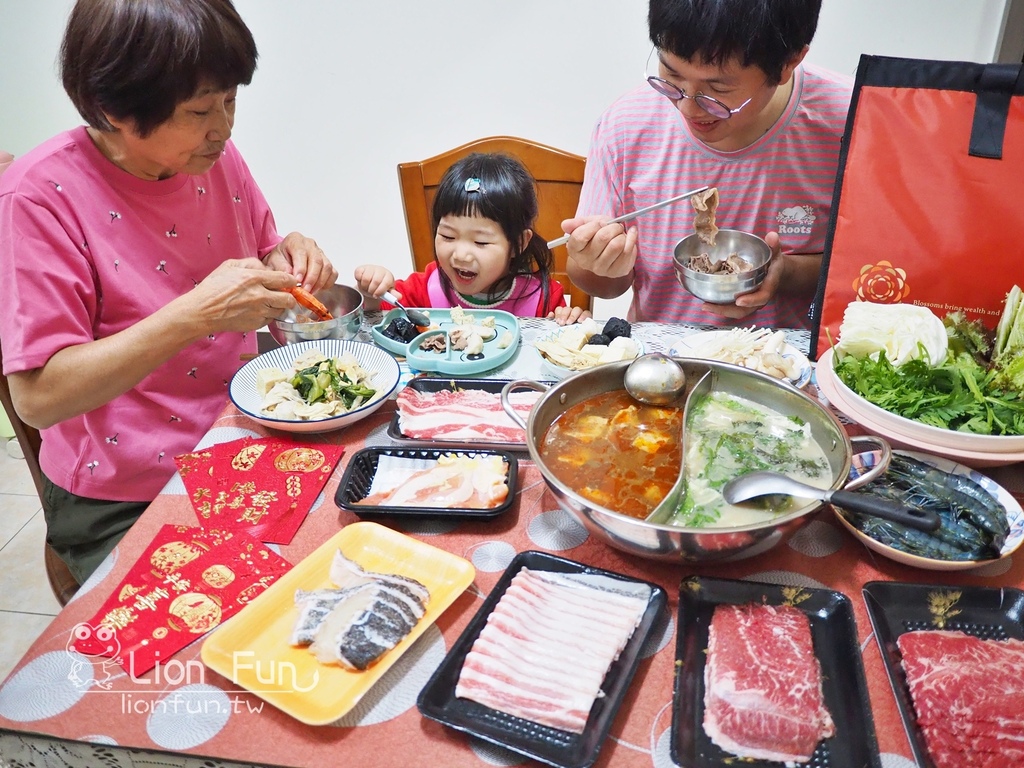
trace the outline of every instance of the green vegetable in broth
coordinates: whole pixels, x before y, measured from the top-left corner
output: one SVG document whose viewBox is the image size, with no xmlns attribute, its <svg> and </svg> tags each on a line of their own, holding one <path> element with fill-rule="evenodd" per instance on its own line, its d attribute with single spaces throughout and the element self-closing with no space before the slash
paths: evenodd
<svg viewBox="0 0 1024 768">
<path fill-rule="evenodd" d="M 808 424 L 798 418 L 785 416 L 767 407 L 744 398 L 726 393 L 714 392 L 701 399 L 692 409 L 687 424 L 687 444 L 685 457 L 686 493 L 670 524 L 687 527 L 734 526 L 764 521 L 787 511 L 795 505 L 790 496 L 772 495 L 742 506 L 730 505 L 724 501 L 721 490 L 727 481 L 747 472 L 766 469 L 776 471 L 824 489 L 831 485 L 831 468 L 823 451 L 813 438 Z"/>
</svg>

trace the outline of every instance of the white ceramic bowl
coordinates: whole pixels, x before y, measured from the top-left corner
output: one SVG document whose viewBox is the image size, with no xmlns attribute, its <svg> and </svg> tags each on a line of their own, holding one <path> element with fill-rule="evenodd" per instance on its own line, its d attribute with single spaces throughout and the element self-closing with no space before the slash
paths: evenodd
<svg viewBox="0 0 1024 768">
<path fill-rule="evenodd" d="M 870 402 L 848 387 L 834 372 L 834 352 L 830 348 L 820 357 L 817 368 L 819 381 L 823 378 L 830 379 L 842 402 L 856 413 L 847 414 L 860 423 L 862 418 L 866 418 L 874 425 L 890 431 L 897 437 L 905 438 L 942 449 L 998 454 L 1024 452 L 1024 436 L 1006 436 L 974 434 L 935 427 L 894 414 Z"/>
<path fill-rule="evenodd" d="M 719 359 L 714 357 L 707 357 L 702 354 L 702 347 L 712 344 L 731 333 L 730 329 L 710 331 L 697 332 L 681 338 L 672 339 L 669 354 L 675 357 L 688 357 L 712 359 Z M 788 343 L 783 348 L 781 354 L 792 362 L 796 369 L 795 377 L 785 379 L 798 388 L 803 388 L 810 381 L 813 371 L 811 364 L 807 357 L 795 347 Z M 742 363 L 736 363 L 747 367 L 752 367 Z M 724 362 L 733 362 L 728 359 Z"/>
<path fill-rule="evenodd" d="M 378 410 L 398 386 L 401 369 L 392 355 L 373 344 L 342 339 L 324 339 L 317 341 L 308 341 L 287 345 L 260 355 L 244 365 L 231 380 L 229 394 L 234 405 L 244 414 L 258 423 L 269 428 L 296 433 L 311 433 L 332 431 L 349 426 Z M 361 367 L 372 374 L 371 385 L 377 391 L 371 400 L 352 411 L 325 419 L 315 420 L 290 420 L 274 418 L 261 413 L 262 396 L 257 392 L 256 377 L 260 370 L 273 367 L 288 371 L 297 357 L 315 348 L 327 357 L 336 358 L 347 352 L 353 355 Z"/>
<path fill-rule="evenodd" d="M 953 561 L 928 558 L 904 552 L 879 542 L 854 526 L 839 511 L 835 512 L 836 518 L 852 535 L 873 551 L 902 564 L 922 569 L 940 571 L 963 571 L 986 566 L 1009 557 L 1024 543 L 1024 510 L 1011 494 L 988 477 L 956 462 L 924 453 L 900 450 L 900 453 L 930 464 L 943 471 L 968 477 L 977 483 L 1005 507 L 1010 530 L 998 558 L 982 560 Z M 864 455 L 855 458 L 854 466 Z"/>
</svg>

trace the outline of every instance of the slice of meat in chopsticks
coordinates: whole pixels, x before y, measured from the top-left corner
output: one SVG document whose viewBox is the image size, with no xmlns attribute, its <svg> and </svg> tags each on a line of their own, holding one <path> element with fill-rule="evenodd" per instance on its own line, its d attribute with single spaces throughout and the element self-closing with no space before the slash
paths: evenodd
<svg viewBox="0 0 1024 768">
<path fill-rule="evenodd" d="M 298 285 L 288 289 L 295 298 L 298 303 L 314 313 L 319 321 L 324 321 L 333 319 L 333 317 L 324 304 L 317 299 L 314 295 L 302 287 Z"/>
<path fill-rule="evenodd" d="M 701 241 L 713 246 L 719 229 L 716 224 L 715 216 L 719 200 L 719 193 L 717 188 L 713 187 L 691 197 L 691 203 L 696 213 L 694 224 L 695 231 Z"/>
</svg>

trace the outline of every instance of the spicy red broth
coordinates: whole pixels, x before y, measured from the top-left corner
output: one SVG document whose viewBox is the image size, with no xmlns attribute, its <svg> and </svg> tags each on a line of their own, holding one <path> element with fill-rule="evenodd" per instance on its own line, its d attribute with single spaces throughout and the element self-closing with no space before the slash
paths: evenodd
<svg viewBox="0 0 1024 768">
<path fill-rule="evenodd" d="M 636 518 L 646 518 L 674 485 L 680 473 L 682 458 L 680 440 L 683 409 L 641 405 L 623 390 L 617 390 L 599 395 L 569 408 L 549 426 L 539 451 L 545 466 L 564 484 L 578 494 L 600 506 Z"/>
</svg>

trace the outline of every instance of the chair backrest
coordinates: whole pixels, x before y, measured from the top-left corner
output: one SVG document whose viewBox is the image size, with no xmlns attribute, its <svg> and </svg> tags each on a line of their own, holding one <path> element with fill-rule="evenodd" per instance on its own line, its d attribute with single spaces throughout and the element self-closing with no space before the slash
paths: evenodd
<svg viewBox="0 0 1024 768">
<path fill-rule="evenodd" d="M 562 236 L 561 221 L 575 216 L 582 186 L 586 161 L 584 157 L 521 138 L 500 136 L 480 139 L 419 162 L 399 163 L 398 170 L 410 246 L 415 270 L 422 271 L 434 260 L 434 236 L 431 219 L 431 209 L 437 186 L 446 170 L 455 162 L 474 152 L 503 152 L 519 159 L 536 180 L 539 208 L 536 231 L 548 240 Z M 592 297 L 571 283 L 566 270 L 567 252 L 564 245 L 553 250 L 554 266 L 552 276 L 561 283 L 572 305 L 591 309 Z"/>
<path fill-rule="evenodd" d="M 39 456 L 41 445 L 41 436 L 39 431 L 22 420 L 14 407 L 7 378 L 2 372 L 3 366 L 2 341 L 0 341 L 0 400 L 19 443 L 41 503 L 44 497 L 43 476 L 39 461 Z M 56 598 L 61 605 L 65 605 L 77 591 L 79 585 L 68 567 L 48 544 L 44 543 L 44 563 L 49 583 Z"/>
</svg>

